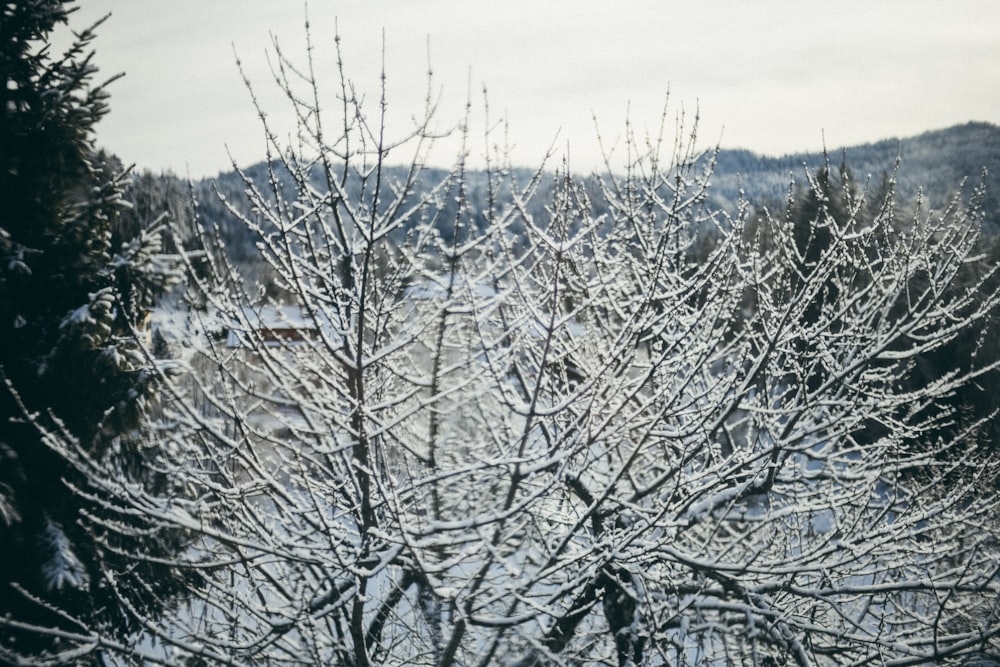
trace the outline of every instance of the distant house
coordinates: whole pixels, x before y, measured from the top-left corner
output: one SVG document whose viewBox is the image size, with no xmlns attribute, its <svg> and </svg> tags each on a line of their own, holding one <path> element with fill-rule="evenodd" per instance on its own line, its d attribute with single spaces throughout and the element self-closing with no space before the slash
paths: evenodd
<svg viewBox="0 0 1000 667">
<path fill-rule="evenodd" d="M 286 346 L 298 344 L 317 339 L 320 333 L 320 327 L 316 319 L 312 318 L 301 307 L 292 305 L 244 307 L 239 315 L 231 325 L 228 331 L 226 341 L 228 348 L 252 348 L 260 345 L 269 346 Z"/>
</svg>

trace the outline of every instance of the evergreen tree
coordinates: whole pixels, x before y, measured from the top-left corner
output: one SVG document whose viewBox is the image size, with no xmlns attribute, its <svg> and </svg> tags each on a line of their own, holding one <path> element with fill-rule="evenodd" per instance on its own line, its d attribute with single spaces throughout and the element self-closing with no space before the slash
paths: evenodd
<svg viewBox="0 0 1000 667">
<path fill-rule="evenodd" d="M 0 446 L 0 610 L 23 626 L 59 627 L 74 633 L 101 625 L 120 628 L 118 592 L 145 608 L 156 596 L 139 596 L 106 584 L 106 572 L 116 572 L 115 553 L 140 552 L 151 554 L 171 546 L 178 536 L 150 532 L 130 540 L 107 541 L 100 526 L 101 498 L 74 465 L 45 446 L 44 429 L 59 429 L 82 443 L 91 457 L 117 461 L 121 474 L 150 484 L 154 481 L 135 435 L 154 392 L 154 377 L 137 340 L 154 300 L 176 276 L 168 260 L 160 254 L 160 229 L 137 230 L 131 238 L 111 233 L 123 207 L 124 173 L 112 173 L 112 162 L 94 150 L 94 126 L 108 110 L 106 84 L 95 85 L 92 44 L 96 26 L 75 34 L 74 42 L 63 55 L 53 54 L 48 37 L 73 12 L 72 1 L 36 0 L 0 5 L 0 247 Z M 59 642 L 39 642 L 9 626 L 0 639 L 0 662 L 18 655 L 52 655 Z M 157 566 L 139 563 L 139 569 L 151 573 Z M 50 611 L 56 605 L 68 614 Z"/>
</svg>

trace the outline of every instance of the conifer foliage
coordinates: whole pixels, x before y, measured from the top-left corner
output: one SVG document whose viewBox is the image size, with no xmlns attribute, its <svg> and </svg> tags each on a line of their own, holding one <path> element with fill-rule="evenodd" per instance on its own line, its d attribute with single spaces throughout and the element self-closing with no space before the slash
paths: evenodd
<svg viewBox="0 0 1000 667">
<path fill-rule="evenodd" d="M 124 174 L 111 172 L 110 161 L 94 150 L 94 126 L 108 111 L 106 83 L 96 84 L 91 44 L 96 26 L 76 34 L 66 53 L 55 53 L 48 40 L 73 12 L 71 1 L 31 0 L 0 5 L 0 246 L 0 526 L 0 609 L 18 622 L 67 628 L 86 623 L 118 625 L 111 590 L 99 584 L 102 570 L 116 570 L 112 553 L 100 546 L 102 532 L 94 519 L 101 499 L 88 493 L 88 484 L 68 462 L 44 444 L 43 430 L 58 430 L 81 444 L 91 457 L 114 462 L 113 469 L 136 480 L 149 478 L 134 436 L 153 393 L 153 378 L 136 337 L 155 297 L 176 277 L 167 259 L 160 255 L 160 229 L 154 224 L 128 238 L 112 239 L 113 224 L 123 207 Z M 32 646 L 14 624 L 0 636 L 0 661 L 11 646 Z M 144 541 L 147 551 L 162 539 L 155 534 L 116 542 L 119 548 Z"/>
</svg>

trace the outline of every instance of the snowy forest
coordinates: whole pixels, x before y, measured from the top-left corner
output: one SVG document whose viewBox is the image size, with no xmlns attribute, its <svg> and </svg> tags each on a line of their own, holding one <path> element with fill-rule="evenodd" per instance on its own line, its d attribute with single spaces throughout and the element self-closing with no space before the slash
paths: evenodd
<svg viewBox="0 0 1000 667">
<path fill-rule="evenodd" d="M 201 182 L 133 170 L 98 147 L 114 84 L 99 72 L 99 25 L 81 30 L 66 53 L 50 48 L 51 33 L 72 23 L 72 1 L 34 0 L 0 7 L 0 345 L 0 663 L 28 665 L 614 665 L 1000 665 L 1000 462 L 997 454 L 1000 128 L 977 122 L 901 141 L 775 159 L 698 144 L 696 119 L 666 112 L 658 133 L 627 127 L 617 154 L 625 166 L 578 175 L 556 154 L 532 169 L 509 163 L 504 123 L 455 121 L 461 147 L 450 170 L 426 166 L 434 137 L 433 83 L 412 127 L 399 131 L 382 123 L 384 99 L 357 99 L 346 62 L 331 70 L 313 62 L 309 28 L 299 49 L 272 51 L 275 79 L 246 86 L 278 85 L 299 122 L 292 137 L 277 131 L 258 107 L 269 149 L 259 162 Z M 486 155 L 486 168 L 466 167 L 472 153 Z"/>
</svg>

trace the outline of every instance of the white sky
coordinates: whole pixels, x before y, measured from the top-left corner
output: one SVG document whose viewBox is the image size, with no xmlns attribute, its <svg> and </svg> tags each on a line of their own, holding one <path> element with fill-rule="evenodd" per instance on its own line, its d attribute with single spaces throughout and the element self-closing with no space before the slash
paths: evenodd
<svg viewBox="0 0 1000 667">
<path fill-rule="evenodd" d="M 593 115 L 607 144 L 619 139 L 628 115 L 637 128 L 657 127 L 669 88 L 671 127 L 678 112 L 700 110 L 700 139 L 703 146 L 741 147 L 772 154 L 839 146 L 911 135 L 973 120 L 1000 123 L 1000 0 L 553 0 L 343 0 L 311 0 L 308 9 L 326 99 L 332 103 L 338 87 L 331 47 L 338 22 L 348 77 L 376 100 L 384 29 L 390 133 L 410 129 L 410 117 L 422 109 L 429 51 L 436 92 L 441 92 L 440 128 L 459 122 L 470 88 L 475 109 L 471 153 L 474 160 L 485 151 L 481 120 L 482 86 L 487 85 L 492 118 L 507 117 L 515 163 L 536 167 L 552 142 L 562 155 L 569 145 L 573 170 L 590 170 L 600 160 Z M 236 49 L 271 119 L 280 126 L 289 116 L 269 76 L 266 55 L 272 32 L 294 60 L 304 55 L 305 2 L 280 0 L 84 0 L 71 25 L 78 29 L 107 12 L 113 15 L 98 33 L 96 63 L 104 74 L 127 72 L 111 89 L 111 113 L 98 127 L 99 143 L 141 167 L 200 177 L 230 169 L 227 146 L 240 165 L 264 159 L 262 130 L 234 62 Z M 452 148 L 434 159 L 450 163 Z"/>
</svg>

